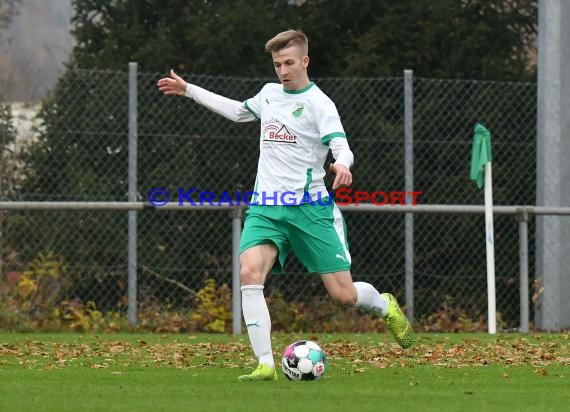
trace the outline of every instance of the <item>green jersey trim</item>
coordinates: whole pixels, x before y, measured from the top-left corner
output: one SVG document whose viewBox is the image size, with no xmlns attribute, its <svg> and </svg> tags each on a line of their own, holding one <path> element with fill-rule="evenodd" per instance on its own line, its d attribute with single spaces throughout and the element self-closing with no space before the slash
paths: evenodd
<svg viewBox="0 0 570 412">
<path fill-rule="evenodd" d="M 321 143 L 327 145 L 329 144 L 330 140 L 337 137 L 342 138 L 347 138 L 346 134 L 342 132 L 334 132 L 321 137 Z"/>
<path fill-rule="evenodd" d="M 308 168 L 306 172 L 306 183 L 304 187 L 304 192 L 308 192 L 312 181 L 312 176 L 313 168 Z"/>
<path fill-rule="evenodd" d="M 284 88 L 283 89 L 284 92 L 290 94 L 300 94 L 305 92 L 315 85 L 314 81 L 313 83 L 312 81 L 309 85 L 302 89 L 298 90 L 288 90 Z"/>
<path fill-rule="evenodd" d="M 254 115 L 254 116 L 257 120 L 261 120 L 259 115 L 254 112 L 249 106 L 246 100 L 245 102 L 244 100 L 243 104 L 246 109 Z"/>
<path fill-rule="evenodd" d="M 258 187 L 258 180 L 256 176 L 256 178 L 254 188 L 253 192 L 254 192 L 250 203 L 253 204 L 256 202 L 257 202 L 257 195 L 256 195 Z"/>
</svg>

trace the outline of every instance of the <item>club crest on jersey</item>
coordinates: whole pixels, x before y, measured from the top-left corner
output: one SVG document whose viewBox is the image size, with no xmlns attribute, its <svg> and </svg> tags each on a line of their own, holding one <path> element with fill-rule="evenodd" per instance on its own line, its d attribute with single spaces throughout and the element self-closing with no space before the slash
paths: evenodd
<svg viewBox="0 0 570 412">
<path fill-rule="evenodd" d="M 293 109 L 292 114 L 295 118 L 299 118 L 302 116 L 304 108 L 304 105 L 301 103 L 296 103 Z"/>
</svg>

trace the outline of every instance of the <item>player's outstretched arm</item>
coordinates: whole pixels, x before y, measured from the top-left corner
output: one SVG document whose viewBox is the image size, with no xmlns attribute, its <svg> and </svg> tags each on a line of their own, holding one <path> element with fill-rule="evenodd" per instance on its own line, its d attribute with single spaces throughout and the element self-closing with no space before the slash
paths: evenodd
<svg viewBox="0 0 570 412">
<path fill-rule="evenodd" d="M 187 82 L 175 73 L 174 70 L 170 70 L 170 76 L 162 78 L 158 80 L 157 84 L 159 91 L 160 91 L 167 95 L 176 95 L 185 96 L 187 87 L 188 86 Z"/>
<path fill-rule="evenodd" d="M 236 101 L 214 93 L 187 82 L 171 70 L 170 76 L 159 79 L 157 83 L 158 89 L 166 95 L 175 95 L 184 96 L 192 99 L 199 104 L 220 115 L 230 120 L 237 122 L 246 122 L 256 120 L 256 117 L 246 108 L 242 102 Z"/>
</svg>

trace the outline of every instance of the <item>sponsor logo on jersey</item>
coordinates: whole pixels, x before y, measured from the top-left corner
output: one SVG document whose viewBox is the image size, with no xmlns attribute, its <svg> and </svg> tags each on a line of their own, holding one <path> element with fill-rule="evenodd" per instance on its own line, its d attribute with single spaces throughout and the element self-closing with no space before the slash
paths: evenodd
<svg viewBox="0 0 570 412">
<path fill-rule="evenodd" d="M 263 141 L 266 142 L 290 143 L 297 144 L 297 136 L 293 134 L 289 131 L 287 127 L 277 120 L 272 119 L 264 126 L 263 131 Z"/>
</svg>

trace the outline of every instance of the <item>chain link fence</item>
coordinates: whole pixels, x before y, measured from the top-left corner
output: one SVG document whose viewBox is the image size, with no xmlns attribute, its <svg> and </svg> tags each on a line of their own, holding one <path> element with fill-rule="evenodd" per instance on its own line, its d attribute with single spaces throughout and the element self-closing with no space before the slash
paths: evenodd
<svg viewBox="0 0 570 412">
<path fill-rule="evenodd" d="M 65 73 L 52 95 L 43 102 L 30 137 L 26 142 L 15 132 L 4 131 L 2 159 L 2 200 L 81 201 L 128 201 L 128 73 L 76 70 Z M 468 179 L 473 122 L 480 121 L 492 132 L 494 157 L 494 201 L 496 205 L 535 205 L 536 147 L 536 83 L 523 83 L 421 79 L 413 80 L 414 146 L 414 190 L 421 191 L 420 204 L 483 204 L 483 193 Z M 178 188 L 234 194 L 253 188 L 259 148 L 259 123 L 236 124 L 212 113 L 186 98 L 161 96 L 155 85 L 160 73 L 138 73 L 138 199 L 144 201 L 152 188 L 166 188 L 175 202 Z M 95 302 L 101 310 L 127 310 L 127 213 L 123 211 L 2 211 L 2 277 L 5 283 L 51 253 L 61 265 L 62 279 L 44 290 L 43 302 L 47 305 L 57 297 Z M 147 210 L 138 213 L 138 288 L 139 306 L 152 302 L 171 307 L 191 307 L 194 294 L 208 278 L 231 285 L 232 229 L 230 212 L 221 210 L 185 210 Z M 459 307 L 474 319 L 485 314 L 487 298 L 483 215 L 416 214 L 414 225 L 414 311 L 416 320 L 423 320 L 445 307 Z M 404 78 L 363 79 L 327 78 L 314 80 L 336 103 L 355 156 L 353 190 L 404 191 Z M 345 212 L 355 280 L 366 281 L 404 301 L 404 214 Z M 506 329 L 519 326 L 518 249 L 518 226 L 515 216 L 495 216 L 497 310 Z M 285 265 L 286 275 L 269 277 L 265 294 L 280 292 L 289 300 L 306 300 L 326 293 L 317 276 L 309 275 L 292 254 Z M 241 102 L 256 93 L 268 79 L 227 78 L 200 75 L 187 77 L 188 81 Z M 529 274 L 534 275 L 534 219 L 529 224 Z"/>
</svg>

